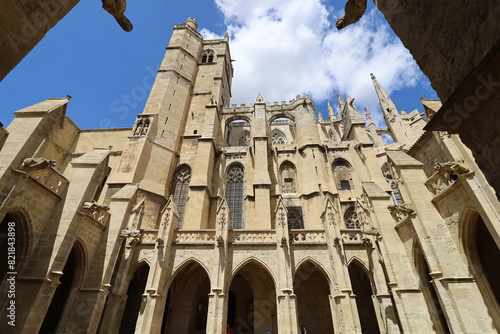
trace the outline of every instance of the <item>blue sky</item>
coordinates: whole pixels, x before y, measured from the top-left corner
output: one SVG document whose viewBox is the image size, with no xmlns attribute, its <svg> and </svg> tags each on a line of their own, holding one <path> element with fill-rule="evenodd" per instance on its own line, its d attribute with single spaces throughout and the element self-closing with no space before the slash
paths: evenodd
<svg viewBox="0 0 500 334">
<path fill-rule="evenodd" d="M 231 38 L 230 44 L 235 70 L 233 81 L 233 103 L 252 103 L 260 92 L 267 102 L 290 100 L 300 94 L 310 94 L 321 111 L 326 113 L 325 100 L 336 101 L 337 91 L 355 98 L 359 110 L 367 106 L 382 127 L 380 114 L 369 73 L 374 72 L 379 80 L 391 94 L 399 109 L 410 111 L 416 108 L 423 111 L 418 97 L 436 98 L 426 79 L 370 1 L 368 10 L 361 22 L 340 32 L 334 28 L 335 19 L 342 15 L 344 1 L 296 0 L 255 0 L 251 1 L 233 0 L 185 0 L 149 2 L 128 1 L 126 14 L 134 26 L 133 32 L 123 32 L 112 16 L 102 9 L 100 1 L 82 1 L 62 20 L 43 39 L 0 84 L 0 121 L 6 125 L 12 120 L 14 111 L 49 98 L 72 95 L 67 114 L 82 129 L 132 126 L 136 114 L 141 113 L 158 67 L 170 38 L 173 25 L 183 23 L 189 16 L 197 19 L 200 32 L 207 38 L 222 36 L 228 31 Z"/>
</svg>

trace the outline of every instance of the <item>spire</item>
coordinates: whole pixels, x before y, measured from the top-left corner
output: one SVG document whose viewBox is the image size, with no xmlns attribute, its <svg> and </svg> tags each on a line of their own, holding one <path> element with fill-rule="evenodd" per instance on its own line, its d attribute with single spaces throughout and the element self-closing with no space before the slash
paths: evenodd
<svg viewBox="0 0 500 334">
<path fill-rule="evenodd" d="M 373 73 L 370 74 L 370 75 L 374 85 L 379 101 L 380 104 L 385 117 L 387 118 L 391 118 L 398 114 L 397 108 L 392 100 L 384 89 L 380 84 Z"/>
<path fill-rule="evenodd" d="M 337 116 L 329 100 L 326 100 L 327 104 L 328 115 L 329 115 L 330 120 L 332 120 L 336 118 L 337 118 Z"/>
<path fill-rule="evenodd" d="M 342 99 L 342 97 L 341 97 L 339 92 L 337 92 L 337 97 L 340 113 L 342 114 L 345 104 L 345 103 Z"/>
<path fill-rule="evenodd" d="M 264 100 L 261 94 L 259 93 L 256 99 L 256 102 L 264 102 Z"/>
<path fill-rule="evenodd" d="M 368 131 L 376 147 L 382 147 L 385 145 L 383 140 L 379 134 L 377 132 L 377 127 L 373 120 L 370 113 L 369 112 L 365 107 L 364 109 L 366 118 L 368 125 Z"/>
<path fill-rule="evenodd" d="M 347 106 L 343 108 L 345 112 L 342 115 L 343 118 L 349 118 L 350 123 L 353 124 L 366 124 L 365 120 L 360 113 L 357 108 L 354 104 L 355 99 L 348 96 L 346 99 L 346 102 Z"/>
<path fill-rule="evenodd" d="M 370 113 L 369 112 L 365 107 L 364 109 L 367 122 L 369 125 L 374 124 L 375 124 L 372 118 Z"/>
<path fill-rule="evenodd" d="M 321 122 L 323 119 L 322 114 L 320 109 L 319 108 L 317 109 L 318 113 L 318 118 Z"/>
</svg>

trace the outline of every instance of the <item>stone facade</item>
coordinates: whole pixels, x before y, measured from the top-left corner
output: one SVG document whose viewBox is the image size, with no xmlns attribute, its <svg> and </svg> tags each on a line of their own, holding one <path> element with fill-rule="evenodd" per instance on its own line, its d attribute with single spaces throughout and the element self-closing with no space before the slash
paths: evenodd
<svg viewBox="0 0 500 334">
<path fill-rule="evenodd" d="M 313 100 L 301 95 L 290 101 L 267 103 L 260 94 L 254 103 L 238 106 L 230 104 L 232 69 L 228 38 L 205 41 L 197 31 L 196 20 L 190 19 L 175 28 L 145 108 L 130 129 L 81 130 L 64 115 L 69 99 L 51 99 L 18 111 L 12 123 L 2 131 L 0 158 L 0 251 L 7 260 L 10 238 L 15 233 L 16 264 L 2 261 L 2 275 L 15 278 L 15 297 L 11 297 L 12 280 L 3 279 L 0 287 L 1 331 L 12 330 L 8 321 L 15 321 L 15 333 L 225 333 L 228 324 L 238 333 L 299 333 L 302 324 L 312 333 L 497 333 L 500 328 L 500 276 L 497 264 L 500 241 L 500 205 L 470 153 L 455 134 L 424 132 L 425 118 L 417 111 L 401 113 L 372 75 L 388 129 L 377 128 L 367 111 L 364 119 L 350 97 L 338 97 L 338 114 L 328 102 L 328 119 L 315 116 Z M 439 102 L 422 100 L 427 118 L 439 109 Z M 382 135 L 390 135 L 394 141 L 386 144 Z M 15 313 L 8 309 L 14 299 Z"/>
</svg>

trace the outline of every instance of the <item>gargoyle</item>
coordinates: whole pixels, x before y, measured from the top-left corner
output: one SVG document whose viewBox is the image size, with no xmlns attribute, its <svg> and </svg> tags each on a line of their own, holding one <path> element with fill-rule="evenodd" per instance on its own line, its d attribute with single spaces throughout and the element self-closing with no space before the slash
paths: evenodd
<svg viewBox="0 0 500 334">
<path fill-rule="evenodd" d="M 340 30 L 351 24 L 357 22 L 362 17 L 366 10 L 367 6 L 367 0 L 348 0 L 345 6 L 345 12 L 344 16 L 338 19 L 336 23 L 337 30 Z"/>
<path fill-rule="evenodd" d="M 55 167 L 57 163 L 55 160 L 50 160 L 40 157 L 36 158 L 25 158 L 20 168 L 21 170 L 26 171 L 40 170 L 49 167 Z"/>
<path fill-rule="evenodd" d="M 448 169 L 458 174 L 463 174 L 469 172 L 469 169 L 461 163 L 460 162 L 452 161 L 447 161 L 449 162 L 436 163 L 435 162 L 433 166 L 434 170 L 439 171 L 437 172 Z"/>
<path fill-rule="evenodd" d="M 124 31 L 130 32 L 133 27 L 131 23 L 128 19 L 124 14 L 126 10 L 126 0 L 102 0 L 103 8 L 114 17 L 120 26 Z"/>
<path fill-rule="evenodd" d="M 98 211 L 109 211 L 109 206 L 97 203 L 98 202 L 93 201 L 91 202 L 84 202 L 82 208 L 88 210 L 93 211 L 91 212 Z"/>
<path fill-rule="evenodd" d="M 140 230 L 130 230 L 126 229 L 121 231 L 121 236 L 124 237 L 129 237 L 136 238 L 140 236 L 141 232 Z"/>
</svg>

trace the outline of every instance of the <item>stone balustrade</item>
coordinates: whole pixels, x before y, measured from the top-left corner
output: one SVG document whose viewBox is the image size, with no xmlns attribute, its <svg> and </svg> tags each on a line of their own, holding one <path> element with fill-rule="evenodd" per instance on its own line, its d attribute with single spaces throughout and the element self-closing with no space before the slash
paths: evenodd
<svg viewBox="0 0 500 334">
<path fill-rule="evenodd" d="M 360 229 L 341 229 L 340 232 L 341 232 L 342 242 L 345 244 L 362 244 L 363 242 L 363 238 L 362 233 Z"/>
<path fill-rule="evenodd" d="M 141 229 L 141 233 L 139 239 L 140 243 L 155 243 L 157 239 L 158 235 L 158 229 Z"/>
<path fill-rule="evenodd" d="M 202 243 L 213 244 L 216 240 L 216 233 L 215 229 L 202 229 L 198 230 L 179 230 L 176 232 L 175 241 L 176 244 L 191 243 L 204 244 Z"/>
<path fill-rule="evenodd" d="M 323 243 L 326 243 L 326 238 L 324 230 L 304 230 L 290 230 L 289 235 L 290 243 L 297 244 Z"/>
<path fill-rule="evenodd" d="M 273 230 L 234 230 L 230 232 L 229 238 L 229 242 L 233 244 L 251 244 L 272 243 L 276 243 L 276 232 Z"/>
</svg>

